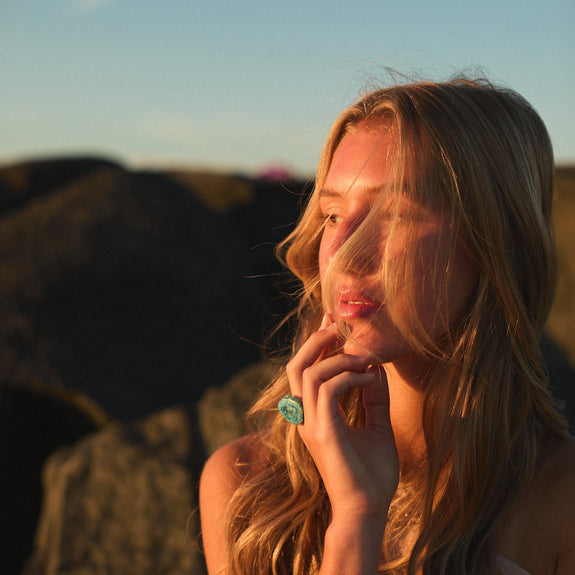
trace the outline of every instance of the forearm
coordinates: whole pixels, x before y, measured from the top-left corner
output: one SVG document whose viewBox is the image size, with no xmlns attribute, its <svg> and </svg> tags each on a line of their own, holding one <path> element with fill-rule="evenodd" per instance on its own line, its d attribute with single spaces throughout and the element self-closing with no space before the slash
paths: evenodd
<svg viewBox="0 0 575 575">
<path fill-rule="evenodd" d="M 382 544 L 383 534 L 385 527 L 385 519 L 377 517 L 370 520 L 333 520 L 326 533 L 324 551 L 320 575 L 377 575 L 378 566 Z"/>
</svg>

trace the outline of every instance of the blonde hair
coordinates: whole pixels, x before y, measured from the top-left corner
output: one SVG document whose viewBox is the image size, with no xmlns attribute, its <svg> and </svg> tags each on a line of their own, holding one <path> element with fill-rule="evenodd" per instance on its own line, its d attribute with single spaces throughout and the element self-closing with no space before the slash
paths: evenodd
<svg viewBox="0 0 575 575">
<path fill-rule="evenodd" d="M 521 486 L 533 477 L 543 441 L 550 436 L 566 436 L 568 425 L 549 394 L 547 375 L 539 349 L 539 339 L 552 302 L 555 283 L 555 264 L 551 214 L 554 165 L 551 145 L 545 126 L 533 108 L 517 93 L 480 80 L 457 79 L 446 83 L 414 83 L 372 91 L 342 113 L 331 129 L 318 166 L 315 189 L 296 228 L 278 248 L 278 254 L 301 283 L 292 353 L 319 327 L 324 307 L 319 280 L 318 253 L 322 230 L 318 199 L 334 154 L 343 137 L 364 121 L 386 122 L 393 128 L 397 148 L 393 162 L 395 188 L 407 189 L 423 202 L 440 202 L 450 215 L 452 229 L 461 237 L 478 272 L 477 286 L 463 314 L 445 333 L 445 341 L 435 342 L 410 320 L 401 327 L 416 349 L 437 359 L 427 382 L 423 425 L 428 454 L 426 464 L 410 477 L 403 477 L 390 511 L 382 550 L 381 573 L 414 574 L 484 574 L 489 571 L 490 539 Z M 323 539 L 330 517 L 330 507 L 319 475 L 294 426 L 286 423 L 276 409 L 277 402 L 289 389 L 285 371 L 279 370 L 277 378 L 263 391 L 249 414 L 250 429 L 256 430 L 261 465 L 251 466 L 228 507 L 230 572 L 238 575 L 252 573 L 294 574 L 317 573 L 321 562 Z M 403 265 L 381 278 L 387 291 L 409 283 L 414 256 L 407 253 Z M 352 392 L 341 399 L 350 425 L 362 425 L 361 392 Z M 351 265 L 366 238 L 358 231 L 347 242 L 338 266 Z M 443 279 L 451 268 L 449 260 L 431 272 Z"/>
</svg>

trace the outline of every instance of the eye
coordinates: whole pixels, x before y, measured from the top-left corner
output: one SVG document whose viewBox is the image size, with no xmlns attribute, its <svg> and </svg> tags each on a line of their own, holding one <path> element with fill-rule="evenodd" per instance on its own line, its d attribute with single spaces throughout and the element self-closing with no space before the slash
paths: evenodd
<svg viewBox="0 0 575 575">
<path fill-rule="evenodd" d="M 338 225 L 341 221 L 343 217 L 335 213 L 323 213 L 322 216 L 326 226 L 334 226 Z"/>
<path fill-rule="evenodd" d="M 406 209 L 401 210 L 386 210 L 381 214 L 381 218 L 384 222 L 389 223 L 403 224 L 410 223 L 416 221 L 417 217 L 417 213 Z"/>
</svg>

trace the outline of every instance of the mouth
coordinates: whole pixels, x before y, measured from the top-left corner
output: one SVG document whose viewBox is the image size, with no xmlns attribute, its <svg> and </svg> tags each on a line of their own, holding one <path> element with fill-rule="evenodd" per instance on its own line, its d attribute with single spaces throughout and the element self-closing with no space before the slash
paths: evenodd
<svg viewBox="0 0 575 575">
<path fill-rule="evenodd" d="M 382 306 L 370 298 L 359 292 L 341 291 L 336 306 L 336 315 L 342 319 L 349 320 L 372 317 Z"/>
</svg>

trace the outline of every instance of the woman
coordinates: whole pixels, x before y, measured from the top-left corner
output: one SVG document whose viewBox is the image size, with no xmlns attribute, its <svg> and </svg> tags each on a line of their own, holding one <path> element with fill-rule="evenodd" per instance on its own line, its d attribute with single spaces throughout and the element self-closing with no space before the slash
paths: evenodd
<svg viewBox="0 0 575 575">
<path fill-rule="evenodd" d="M 206 464 L 199 489 L 203 539 L 209 573 L 428 574 L 575 574 L 575 448 L 563 416 L 552 400 L 538 343 L 552 300 L 555 277 L 553 234 L 550 223 L 554 167 L 550 140 L 541 119 L 524 99 L 511 91 L 463 79 L 445 83 L 419 83 L 372 91 L 344 112 L 333 126 L 320 160 L 315 187 L 302 218 L 278 252 L 302 284 L 292 356 L 251 410 L 252 433 L 218 450 Z"/>
</svg>

